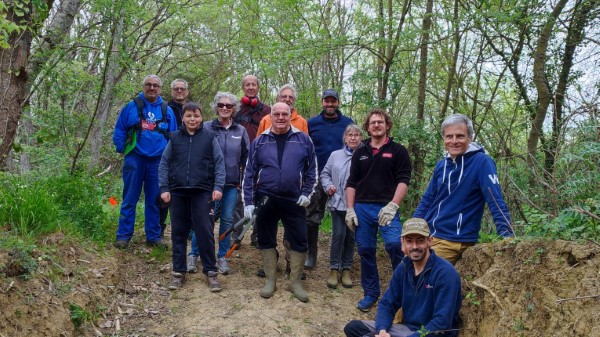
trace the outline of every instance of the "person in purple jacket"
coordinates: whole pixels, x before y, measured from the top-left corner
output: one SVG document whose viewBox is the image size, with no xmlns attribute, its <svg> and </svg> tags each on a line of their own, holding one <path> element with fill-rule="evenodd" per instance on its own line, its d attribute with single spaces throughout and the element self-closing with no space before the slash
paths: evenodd
<svg viewBox="0 0 600 337">
<path fill-rule="evenodd" d="M 344 331 L 347 337 L 358 337 L 369 336 L 384 337 L 457 336 L 459 324 L 459 313 L 462 302 L 461 285 L 459 274 L 449 262 L 437 256 L 431 248 L 432 240 L 427 222 L 418 218 L 413 218 L 404 222 L 402 230 L 402 244 L 403 250 L 406 255 L 394 271 L 391 281 L 387 290 L 379 303 L 375 321 L 353 320 L 345 326 Z M 393 324 L 393 319 L 399 308 L 403 308 L 403 324 Z"/>
<path fill-rule="evenodd" d="M 308 302 L 308 296 L 302 287 L 301 280 L 307 249 L 306 208 L 310 202 L 310 197 L 315 188 L 317 175 L 315 150 L 312 142 L 308 135 L 290 125 L 291 117 L 291 109 L 286 103 L 278 102 L 271 109 L 272 126 L 253 141 L 250 148 L 243 182 L 244 216 L 248 218 L 256 215 L 257 244 L 262 256 L 266 282 L 259 295 L 264 298 L 272 297 L 276 289 L 277 249 L 277 240 L 278 220 L 282 221 L 284 232 L 283 239 L 289 243 L 291 268 L 289 290 L 302 302 Z"/>
<path fill-rule="evenodd" d="M 437 163 L 430 183 L 412 217 L 424 218 L 430 226 L 433 239 L 432 246 L 440 257 L 444 258 L 454 264 L 468 247 L 473 246 L 478 240 L 485 203 L 487 203 L 493 217 L 498 235 L 508 238 L 514 235 L 511 225 L 511 218 L 507 207 L 502 195 L 495 163 L 482 147 L 472 141 L 474 133 L 472 121 L 466 116 L 461 114 L 455 114 L 446 118 L 441 126 L 445 148 L 447 152 L 446 157 Z"/>
</svg>

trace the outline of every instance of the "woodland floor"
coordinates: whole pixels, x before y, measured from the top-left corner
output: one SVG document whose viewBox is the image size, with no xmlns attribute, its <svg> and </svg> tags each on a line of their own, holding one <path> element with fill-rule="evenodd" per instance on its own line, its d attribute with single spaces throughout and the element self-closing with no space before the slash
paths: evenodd
<svg viewBox="0 0 600 337">
<path fill-rule="evenodd" d="M 209 292 L 203 274 L 190 274 L 183 289 L 171 292 L 166 288 L 171 278 L 170 252 L 159 252 L 145 247 L 141 233 L 137 233 L 130 247 L 123 251 L 112 248 L 103 251 L 81 246 L 59 234 L 52 235 L 39 244 L 51 247 L 52 255 L 34 250 L 32 254 L 38 265 L 38 270 L 27 278 L 20 274 L 27 268 L 19 254 L 0 248 L 0 336 L 321 336 L 343 336 L 342 328 L 350 319 L 373 319 L 376 312 L 362 313 L 354 307 L 361 296 L 358 256 L 352 274 L 355 284 L 353 288 L 328 289 L 325 281 L 328 275 L 328 250 L 331 237 L 321 232 L 317 267 L 307 272 L 307 280 L 302 282 L 310 297 L 309 303 L 298 302 L 287 289 L 287 281 L 282 272 L 278 273 L 278 290 L 272 298 L 264 299 L 257 295 L 265 280 L 255 275 L 261 261 L 259 251 L 245 243 L 230 259 L 231 274 L 218 277 L 224 289 L 218 293 Z M 481 244 L 467 250 L 457 265 L 463 284 L 463 298 L 461 336 L 600 336 L 600 246 L 596 243 L 579 244 L 563 241 L 542 241 L 538 240 Z M 378 258 L 383 289 L 387 287 L 391 271 L 387 254 L 381 249 Z M 284 269 L 284 262 L 281 258 L 279 268 Z"/>
</svg>

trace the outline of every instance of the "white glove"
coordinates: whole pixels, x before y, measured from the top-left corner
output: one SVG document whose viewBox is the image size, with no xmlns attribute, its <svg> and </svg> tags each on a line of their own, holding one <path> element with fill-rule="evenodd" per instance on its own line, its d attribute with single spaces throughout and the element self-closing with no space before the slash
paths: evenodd
<svg viewBox="0 0 600 337">
<path fill-rule="evenodd" d="M 380 210 L 378 214 L 378 222 L 381 226 L 385 226 L 389 225 L 396 214 L 399 207 L 399 206 L 392 202 L 390 202 Z"/>
<path fill-rule="evenodd" d="M 249 205 L 244 207 L 244 217 L 248 219 L 251 219 L 254 213 L 255 207 L 254 205 Z"/>
<path fill-rule="evenodd" d="M 307 207 L 310 203 L 310 199 L 307 197 L 303 195 L 301 195 L 298 200 L 296 204 L 302 207 Z"/>
<path fill-rule="evenodd" d="M 355 231 L 357 226 L 358 226 L 358 221 L 354 208 L 347 208 L 346 212 L 345 221 L 347 226 L 351 231 Z"/>
</svg>

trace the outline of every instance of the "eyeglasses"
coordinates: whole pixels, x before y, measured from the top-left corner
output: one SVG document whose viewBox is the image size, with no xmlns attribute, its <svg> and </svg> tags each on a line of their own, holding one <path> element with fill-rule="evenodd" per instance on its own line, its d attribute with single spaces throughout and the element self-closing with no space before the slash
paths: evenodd
<svg viewBox="0 0 600 337">
<path fill-rule="evenodd" d="M 150 83 L 145 83 L 144 86 L 150 88 L 159 88 L 161 87 L 160 84 Z"/>
<path fill-rule="evenodd" d="M 232 104 L 218 103 L 217 106 L 219 108 L 224 108 L 224 107 L 228 109 L 231 109 L 235 106 Z"/>
<path fill-rule="evenodd" d="M 183 92 L 187 90 L 187 88 L 177 87 L 176 88 L 172 88 L 172 91 L 181 92 Z"/>
<path fill-rule="evenodd" d="M 280 95 L 282 96 L 278 96 L 282 99 L 286 99 L 295 100 L 295 97 L 291 95 Z"/>
</svg>

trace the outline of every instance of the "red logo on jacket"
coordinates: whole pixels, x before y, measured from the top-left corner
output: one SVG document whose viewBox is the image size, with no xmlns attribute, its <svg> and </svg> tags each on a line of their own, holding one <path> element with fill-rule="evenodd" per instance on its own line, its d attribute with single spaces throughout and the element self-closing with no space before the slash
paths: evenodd
<svg viewBox="0 0 600 337">
<path fill-rule="evenodd" d="M 392 158 L 392 153 L 382 153 L 382 157 L 385 158 Z"/>
</svg>

